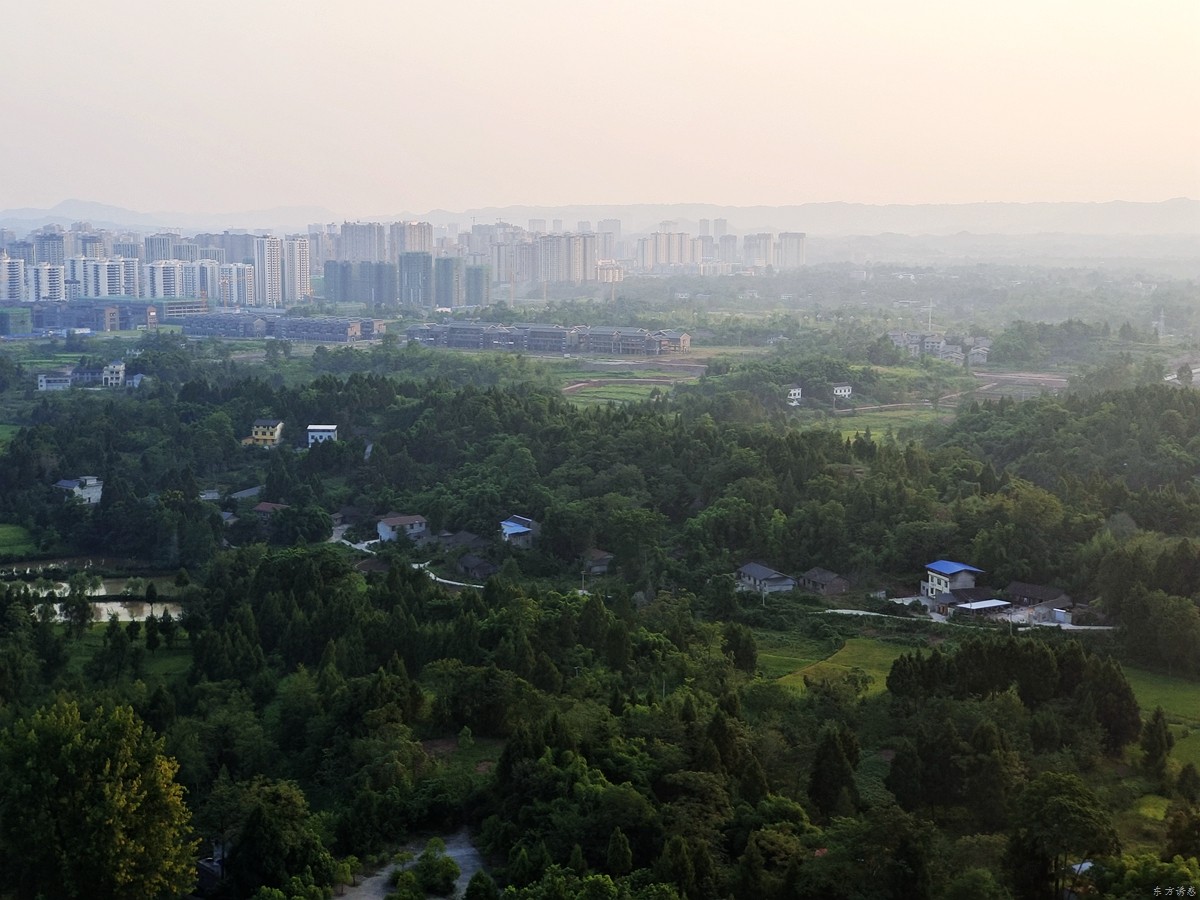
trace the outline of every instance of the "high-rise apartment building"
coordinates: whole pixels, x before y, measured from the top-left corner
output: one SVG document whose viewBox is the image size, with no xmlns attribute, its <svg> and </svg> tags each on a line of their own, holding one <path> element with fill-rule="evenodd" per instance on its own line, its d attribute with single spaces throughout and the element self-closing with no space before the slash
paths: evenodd
<svg viewBox="0 0 1200 900">
<path fill-rule="evenodd" d="M 122 268 L 123 290 L 123 295 L 129 297 L 140 297 L 141 273 L 141 260 L 135 257 L 114 257 L 113 260 L 119 260 Z"/>
<path fill-rule="evenodd" d="M 220 265 L 218 276 L 218 296 L 221 306 L 241 308 L 255 305 L 255 270 L 253 265 L 239 263 Z"/>
<path fill-rule="evenodd" d="M 434 260 L 434 300 L 437 308 L 456 308 L 464 305 L 465 300 L 463 259 L 457 257 L 440 257 Z"/>
<path fill-rule="evenodd" d="M 277 308 L 283 305 L 283 275 L 282 271 L 283 241 L 279 238 L 271 236 L 258 237 L 255 242 L 254 259 L 255 305 L 265 307 Z"/>
<path fill-rule="evenodd" d="M 546 233 L 546 219 L 530 219 L 528 222 L 528 231 L 532 234 L 536 235 Z"/>
<path fill-rule="evenodd" d="M 25 260 L 0 254 L 0 302 L 15 302 L 22 301 L 26 298 L 25 273 Z"/>
<path fill-rule="evenodd" d="M 399 297 L 401 304 L 425 309 L 433 307 L 433 258 L 429 251 L 406 251 L 400 255 L 398 278 Z"/>
<path fill-rule="evenodd" d="M 199 245 L 188 241 L 179 241 L 172 244 L 171 251 L 171 258 L 186 262 L 195 262 L 201 258 Z"/>
<path fill-rule="evenodd" d="M 47 263 L 51 265 L 61 266 L 65 264 L 66 257 L 64 237 L 63 233 L 42 231 L 35 235 L 34 242 L 35 259 L 37 263 Z"/>
<path fill-rule="evenodd" d="M 717 240 L 717 259 L 724 263 L 733 263 L 737 262 L 737 244 L 738 242 L 736 234 L 723 234 Z"/>
<path fill-rule="evenodd" d="M 622 235 L 622 227 L 620 219 L 602 219 L 597 224 L 597 232 L 601 234 L 609 233 L 613 235 L 614 242 L 620 242 Z"/>
<path fill-rule="evenodd" d="M 699 227 L 698 231 L 700 237 L 711 236 L 711 220 L 702 217 L 699 221 Z"/>
<path fill-rule="evenodd" d="M 307 237 L 292 236 L 283 240 L 282 275 L 282 296 L 284 304 L 294 304 L 308 301 L 312 295 L 309 246 Z"/>
<path fill-rule="evenodd" d="M 179 261 L 167 259 L 145 264 L 143 268 L 143 295 L 150 299 L 177 298 L 186 296 L 184 292 L 184 264 Z"/>
<path fill-rule="evenodd" d="M 390 224 L 388 233 L 390 260 L 398 264 L 403 253 L 410 252 L 419 252 L 432 253 L 435 245 L 433 227 L 431 223 L 403 221 Z"/>
<path fill-rule="evenodd" d="M 208 259 L 204 259 L 193 262 L 184 262 L 183 267 L 183 297 L 209 299 L 216 302 L 220 294 L 219 274 L 220 265 L 216 260 Z"/>
<path fill-rule="evenodd" d="M 105 235 L 96 233 L 87 233 L 79 236 L 78 243 L 79 255 L 90 258 L 105 258 L 109 256 L 108 245 Z"/>
<path fill-rule="evenodd" d="M 33 302 L 52 301 L 66 301 L 65 276 L 65 269 L 63 265 L 53 265 L 49 263 L 39 263 L 25 267 L 26 281 L 25 299 Z"/>
<path fill-rule="evenodd" d="M 121 296 L 127 296 L 125 281 L 126 267 L 126 260 L 119 258 L 86 258 L 83 269 L 83 297 L 88 298 L 101 298 Z M 133 264 L 136 272 L 136 260 L 130 260 Z"/>
<path fill-rule="evenodd" d="M 345 222 L 341 225 L 339 258 L 341 261 L 356 262 L 383 262 L 387 260 L 387 234 L 382 223 Z"/>
<path fill-rule="evenodd" d="M 743 261 L 745 265 L 755 267 L 765 267 L 774 264 L 774 236 L 769 233 L 756 233 L 743 236 Z"/>
<path fill-rule="evenodd" d="M 796 269 L 805 266 L 805 251 L 806 233 L 785 232 L 779 235 L 777 245 L 776 266 L 781 269 Z"/>
<path fill-rule="evenodd" d="M 718 218 L 713 221 L 713 238 L 719 243 L 721 238 L 728 234 L 728 223 L 726 219 L 722 218 Z"/>
<path fill-rule="evenodd" d="M 467 306 L 481 307 L 489 305 L 491 301 L 491 276 L 490 267 L 485 265 L 468 265 L 465 270 L 465 301 Z"/>
<path fill-rule="evenodd" d="M 9 243 L 8 248 L 9 257 L 21 259 L 25 262 L 26 266 L 33 266 L 36 262 L 36 251 L 33 243 L 29 241 L 14 241 Z"/>
<path fill-rule="evenodd" d="M 144 240 L 145 251 L 142 258 L 148 263 L 172 259 L 174 246 L 180 242 L 181 235 L 173 233 L 161 233 L 147 236 Z"/>
<path fill-rule="evenodd" d="M 86 258 L 82 256 L 68 257 L 64 262 L 65 284 L 66 296 L 68 300 L 77 300 L 84 296 L 84 284 L 85 278 L 84 269 Z"/>
<path fill-rule="evenodd" d="M 116 241 L 113 245 L 112 255 L 118 257 L 141 260 L 144 253 L 144 245 L 142 241 Z"/>
</svg>

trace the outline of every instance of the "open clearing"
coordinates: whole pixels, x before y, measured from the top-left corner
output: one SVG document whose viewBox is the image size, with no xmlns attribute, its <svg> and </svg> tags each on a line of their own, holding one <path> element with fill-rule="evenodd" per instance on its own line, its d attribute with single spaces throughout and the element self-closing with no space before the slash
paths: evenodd
<svg viewBox="0 0 1200 900">
<path fill-rule="evenodd" d="M 856 433 L 864 433 L 868 428 L 872 433 L 872 437 L 877 439 L 883 436 L 889 429 L 895 432 L 907 427 L 920 426 L 940 422 L 950 422 L 956 413 L 953 409 L 939 410 L 928 407 L 903 408 L 871 410 L 850 415 L 839 415 L 835 420 L 843 438 L 853 438 Z"/>
<path fill-rule="evenodd" d="M 780 682 L 790 687 L 803 690 L 806 676 L 815 678 L 832 677 L 848 674 L 855 669 L 861 669 L 872 679 L 867 690 L 868 695 L 880 693 L 886 689 L 886 680 L 894 661 L 909 649 L 899 645 L 890 644 L 869 638 L 849 638 L 843 647 L 831 656 L 803 667 L 781 678 Z"/>
<path fill-rule="evenodd" d="M 11 524 L 0 524 L 0 556 L 11 556 L 32 554 L 37 549 L 28 531 L 22 526 Z"/>
</svg>

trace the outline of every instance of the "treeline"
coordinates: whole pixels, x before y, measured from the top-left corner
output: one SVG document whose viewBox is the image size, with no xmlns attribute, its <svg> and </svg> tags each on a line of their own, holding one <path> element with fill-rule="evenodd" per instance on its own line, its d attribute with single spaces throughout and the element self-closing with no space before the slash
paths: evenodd
<svg viewBox="0 0 1200 900">
<path fill-rule="evenodd" d="M 866 585 L 882 582 L 913 591 L 924 562 L 941 557 L 970 561 L 997 590 L 1012 580 L 1055 584 L 1126 626 L 1131 657 L 1175 672 L 1194 673 L 1200 642 L 1195 582 L 1171 572 L 1191 571 L 1195 547 L 1179 539 L 1200 529 L 1200 496 L 1193 476 L 1200 463 L 1200 398 L 1193 392 L 1158 386 L 1086 397 L 969 405 L 954 422 L 924 442 L 863 433 L 847 440 L 824 429 L 797 430 L 772 421 L 760 387 L 798 372 L 809 377 L 870 379 L 869 372 L 818 358 L 800 370 L 785 361 L 759 363 L 643 403 L 583 410 L 536 384 L 482 387 L 371 374 L 325 375 L 296 387 L 231 376 L 188 381 L 175 390 L 111 399 L 77 395 L 37 401 L 30 426 L 11 439 L 0 467 L 0 518 L 28 526 L 44 548 L 141 556 L 164 566 L 203 567 L 227 536 L 235 543 L 305 543 L 328 534 L 330 514 L 347 505 L 369 516 L 395 511 L 425 515 L 433 529 L 465 529 L 488 538 L 508 514 L 528 515 L 544 524 L 537 547 L 512 558 L 518 573 L 573 581 L 584 553 L 597 546 L 614 554 L 616 575 L 637 590 L 680 588 L 703 594 L 712 579 L 755 559 L 793 574 L 820 565 Z M 265 484 L 261 499 L 290 505 L 267 526 L 248 519 L 225 531 L 214 506 L 198 501 L 199 489 L 221 479 L 231 487 Z M 304 424 L 335 423 L 344 439 L 303 453 L 242 448 L 237 437 L 260 415 L 283 418 L 287 443 L 303 443 Z M 53 481 L 86 473 L 105 478 L 104 499 L 94 510 L 67 504 Z M 1149 617 L 1122 616 L 1126 596 L 1139 585 L 1148 592 Z M 1123 564 L 1136 547 L 1145 565 Z M 496 547 L 491 552 L 497 564 L 513 554 Z"/>
<path fill-rule="evenodd" d="M 74 824 L 68 846 L 54 825 L 77 811 L 54 801 L 117 752 L 142 761 L 108 781 L 109 796 L 136 795 L 140 766 L 158 769 L 185 799 L 130 811 L 129 842 L 114 846 L 112 861 L 92 855 L 94 883 L 174 895 L 181 852 L 220 845 L 227 852 L 223 896 L 322 897 L 351 857 L 364 858 L 419 830 L 474 825 L 495 877 L 516 897 L 759 898 L 843 897 L 1046 896 L 1076 856 L 1104 858 L 1111 872 L 1141 872 L 1148 862 L 1121 856 L 1106 802 L 1084 784 L 1094 767 L 1138 740 L 1153 748 L 1119 666 L 1072 641 L 980 638 L 900 657 L 883 695 L 871 696 L 861 674 L 811 680 L 802 695 L 758 675 L 755 637 L 745 626 L 706 618 L 701 601 L 684 591 L 662 593 L 640 609 L 621 591 L 610 598 L 529 591 L 500 579 L 454 596 L 407 566 L 365 579 L 333 547 L 274 551 L 256 547 L 220 554 L 204 582 L 179 587 L 190 667 L 180 678 L 153 677 L 130 666 L 93 665 L 87 686 L 64 667 L 76 640 L 52 627 L 27 589 L 5 592 L 0 672 L 24 671 L 7 689 L 0 711 L 0 759 L 43 759 L 54 780 L 13 765 L 0 774 L 0 821 L 36 821 L 46 840 L 33 845 L 17 831 L 0 828 L 0 884 L 13 890 L 31 882 L 62 897 L 84 896 L 77 868 L 53 867 L 109 840 L 103 817 Z M 1178 800 L 1171 849 L 1195 856 L 1189 829 L 1200 780 L 1144 750 L 1143 765 Z M 450 736 L 464 749 L 480 740 L 502 746 L 492 770 L 463 769 L 421 742 Z M 106 631 L 103 654 L 126 644 L 144 660 L 167 651 L 115 622 Z M 74 729 L 93 735 L 69 768 L 57 769 L 57 742 Z M 115 860 L 138 859 L 133 875 L 114 874 Z M 38 713 L 52 688 L 65 693 Z"/>
</svg>

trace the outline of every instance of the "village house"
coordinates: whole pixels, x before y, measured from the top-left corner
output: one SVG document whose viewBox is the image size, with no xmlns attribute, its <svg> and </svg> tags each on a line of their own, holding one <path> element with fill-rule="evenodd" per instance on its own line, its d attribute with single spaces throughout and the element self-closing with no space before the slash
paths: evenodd
<svg viewBox="0 0 1200 900">
<path fill-rule="evenodd" d="M 607 573 L 614 558 L 613 554 L 601 549 L 591 549 L 584 555 L 585 570 L 587 574 L 594 575 L 602 575 Z"/>
<path fill-rule="evenodd" d="M 982 570 L 963 563 L 946 560 L 939 560 L 926 564 L 926 579 L 921 582 L 921 594 L 934 600 L 940 595 L 955 589 L 975 587 L 976 574 L 984 574 Z"/>
<path fill-rule="evenodd" d="M 803 387 L 798 384 L 793 384 L 789 386 L 787 396 L 787 403 L 791 406 L 800 406 L 802 401 Z"/>
<path fill-rule="evenodd" d="M 72 385 L 72 380 L 70 375 L 54 374 L 48 374 L 42 373 L 37 375 L 37 391 L 60 391 L 69 389 Z"/>
<path fill-rule="evenodd" d="M 987 603 L 994 607 L 993 601 L 997 600 L 996 593 L 990 588 L 954 588 L 933 598 L 933 608 L 935 612 L 944 615 L 949 615 L 959 609 L 970 612 L 977 612 L 988 607 L 980 607 L 979 604 Z M 1008 606 L 1006 602 L 1000 601 L 1000 606 Z"/>
<path fill-rule="evenodd" d="M 414 543 L 420 543 L 429 538 L 426 518 L 419 515 L 390 515 L 379 520 L 377 524 L 377 533 L 380 541 L 393 541 L 402 535 Z"/>
<path fill-rule="evenodd" d="M 476 581 L 483 581 L 500 571 L 497 566 L 485 559 L 474 554 L 465 554 L 457 560 L 456 567 L 460 573 Z"/>
<path fill-rule="evenodd" d="M 540 524 L 534 520 L 526 517 L 513 515 L 500 523 L 501 535 L 503 542 L 520 549 L 530 549 L 540 532 Z"/>
<path fill-rule="evenodd" d="M 309 425 L 307 428 L 307 446 L 311 448 L 314 444 L 330 441 L 336 442 L 338 438 L 336 425 L 321 425 Z"/>
<path fill-rule="evenodd" d="M 275 512 L 290 508 L 289 504 L 267 502 L 265 501 L 256 505 L 252 510 L 263 522 L 268 521 Z"/>
<path fill-rule="evenodd" d="M 852 385 L 844 382 L 839 382 L 831 385 L 832 391 L 835 398 L 840 399 L 850 399 L 852 392 Z"/>
<path fill-rule="evenodd" d="M 1005 593 L 1014 604 L 1021 606 L 1036 606 L 1069 607 L 1072 603 L 1070 596 L 1058 588 L 1014 581 L 1008 584 Z"/>
<path fill-rule="evenodd" d="M 89 505 L 97 504 L 101 501 L 103 488 L 103 481 L 96 476 L 84 475 L 74 479 L 63 479 L 57 482 L 53 486 L 65 491 Z"/>
<path fill-rule="evenodd" d="M 814 567 L 803 573 L 800 577 L 800 585 L 803 590 L 819 595 L 828 596 L 846 593 L 850 587 L 849 580 L 829 570 L 818 567 Z"/>
<path fill-rule="evenodd" d="M 750 591 L 764 595 L 770 593 L 793 591 L 798 584 L 795 579 L 757 562 L 750 562 L 739 568 L 736 574 L 737 589 L 745 591 Z"/>
<path fill-rule="evenodd" d="M 283 420 L 261 418 L 254 421 L 252 425 L 252 431 L 250 437 L 242 442 L 258 447 L 270 448 L 278 445 L 281 441 L 284 424 Z"/>
</svg>

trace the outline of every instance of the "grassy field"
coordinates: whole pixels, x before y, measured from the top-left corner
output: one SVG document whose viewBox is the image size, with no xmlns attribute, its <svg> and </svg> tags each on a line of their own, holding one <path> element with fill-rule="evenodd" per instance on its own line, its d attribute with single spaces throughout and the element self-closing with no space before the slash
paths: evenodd
<svg viewBox="0 0 1200 900">
<path fill-rule="evenodd" d="M 24 527 L 10 524 L 0 524 L 0 555 L 14 556 L 31 554 L 37 549 L 29 533 Z"/>
<path fill-rule="evenodd" d="M 853 438 L 856 433 L 863 433 L 869 428 L 875 438 L 881 437 L 890 428 L 894 433 L 905 427 L 926 425 L 931 423 L 949 421 L 954 417 L 953 409 L 935 410 L 931 408 L 913 408 L 909 409 L 874 410 L 850 415 L 837 416 L 834 420 L 843 437 Z"/>
<path fill-rule="evenodd" d="M 1200 729 L 1200 683 L 1130 667 L 1124 667 L 1124 672 L 1143 710 L 1148 713 L 1160 705 L 1169 718 Z"/>
<path fill-rule="evenodd" d="M 793 688 L 804 690 L 804 677 L 826 677 L 847 674 L 855 668 L 862 669 L 872 679 L 867 691 L 869 695 L 881 693 L 886 689 L 886 680 L 892 664 L 907 649 L 899 645 L 889 644 L 869 638 L 856 637 L 847 640 L 844 647 L 829 657 L 812 663 L 780 678 L 781 683 Z"/>
<path fill-rule="evenodd" d="M 165 681 L 186 676 L 191 664 L 191 650 L 186 635 L 180 630 L 173 649 L 169 649 L 163 644 L 153 653 L 145 652 L 142 678 L 147 681 L 160 679 Z M 97 623 L 88 630 L 78 642 L 69 642 L 68 647 L 69 658 L 67 670 L 72 673 L 82 675 L 87 664 L 103 646 L 103 636 L 107 624 Z M 144 631 L 139 636 L 135 646 L 145 650 Z"/>
<path fill-rule="evenodd" d="M 1127 667 L 1123 670 L 1133 690 L 1144 715 L 1152 713 L 1155 707 L 1161 706 L 1172 724 L 1172 730 L 1176 742 L 1171 754 L 1173 758 L 1181 764 L 1191 763 L 1200 768 L 1200 683 L 1134 668 Z"/>
<path fill-rule="evenodd" d="M 13 424 L 0 423 L 0 447 L 6 444 L 14 436 L 19 432 L 21 426 Z"/>
<path fill-rule="evenodd" d="M 774 632 L 757 631 L 755 636 L 758 647 L 758 668 L 766 678 L 782 678 L 823 660 L 831 655 L 829 645 L 822 641 L 780 635 Z"/>
<path fill-rule="evenodd" d="M 648 399 L 656 388 L 660 393 L 670 391 L 670 385 L 621 385 L 612 384 L 581 388 L 567 395 L 572 402 L 587 405 L 611 402 L 623 402 L 638 401 Z"/>
</svg>

